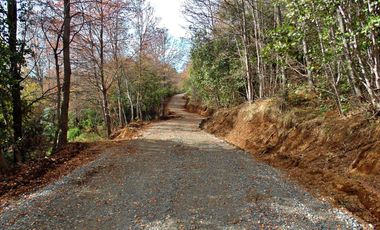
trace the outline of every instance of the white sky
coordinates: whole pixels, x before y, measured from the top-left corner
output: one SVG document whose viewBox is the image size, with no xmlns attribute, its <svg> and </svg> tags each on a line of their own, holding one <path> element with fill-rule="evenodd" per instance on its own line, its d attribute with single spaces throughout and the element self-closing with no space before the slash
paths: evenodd
<svg viewBox="0 0 380 230">
<path fill-rule="evenodd" d="M 161 17 L 161 25 L 165 27 L 169 30 L 169 33 L 173 36 L 177 38 L 185 37 L 186 35 L 186 21 L 183 16 L 181 12 L 181 7 L 184 1 L 185 0 L 150 0 L 151 4 L 155 8 L 156 14 L 160 19 Z"/>
</svg>

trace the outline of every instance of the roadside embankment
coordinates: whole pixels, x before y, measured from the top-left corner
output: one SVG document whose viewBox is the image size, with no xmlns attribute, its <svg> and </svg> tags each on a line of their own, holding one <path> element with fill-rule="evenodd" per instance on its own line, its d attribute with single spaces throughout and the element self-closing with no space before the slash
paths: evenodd
<svg viewBox="0 0 380 230">
<path fill-rule="evenodd" d="M 362 115 L 354 115 L 342 118 L 334 113 L 322 113 L 314 108 L 308 107 L 288 107 L 278 99 L 268 99 L 249 104 L 245 104 L 229 109 L 222 109 L 217 111 L 203 123 L 202 127 L 208 132 L 220 137 L 233 144 L 252 153 L 258 159 L 285 170 L 291 179 L 296 181 L 316 195 L 329 199 L 339 207 L 343 207 L 367 221 L 376 224 L 380 224 L 380 124 L 379 120 L 368 119 Z M 195 105 L 187 106 L 192 112 L 207 111 Z"/>
</svg>

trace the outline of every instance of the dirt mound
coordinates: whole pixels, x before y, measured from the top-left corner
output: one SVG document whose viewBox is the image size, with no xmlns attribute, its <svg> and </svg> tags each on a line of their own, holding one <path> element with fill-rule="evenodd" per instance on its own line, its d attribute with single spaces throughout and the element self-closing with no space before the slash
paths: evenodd
<svg viewBox="0 0 380 230">
<path fill-rule="evenodd" d="M 127 140 L 132 139 L 132 138 L 137 136 L 138 134 L 142 129 L 144 127 L 149 124 L 149 122 L 137 121 L 138 122 L 134 122 L 130 123 L 124 128 L 118 130 L 111 135 L 111 139 L 114 140 Z"/>
<path fill-rule="evenodd" d="M 129 127 L 128 127 L 121 129 L 111 135 L 111 139 L 116 140 L 130 139 L 131 138 L 137 133 L 137 130 Z"/>
<path fill-rule="evenodd" d="M 380 134 L 380 128 L 379 121 L 370 120 L 361 115 L 355 115 L 344 118 L 338 116 L 333 113 L 322 114 L 314 108 L 307 108 L 303 107 L 287 109 L 281 101 L 274 99 L 258 101 L 252 104 L 245 104 L 231 109 L 218 111 L 204 124 L 204 128 L 209 132 L 221 137 L 233 144 L 248 150 L 258 158 L 287 171 L 290 177 L 302 184 L 312 192 L 325 197 L 331 197 L 337 206 L 342 206 L 369 222 L 376 224 L 380 224 L 380 142 L 378 138 Z"/>
</svg>

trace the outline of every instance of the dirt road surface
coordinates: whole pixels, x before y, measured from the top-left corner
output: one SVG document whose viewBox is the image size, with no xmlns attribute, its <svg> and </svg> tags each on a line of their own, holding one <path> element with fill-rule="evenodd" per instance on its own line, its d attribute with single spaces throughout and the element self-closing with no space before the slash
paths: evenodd
<svg viewBox="0 0 380 230">
<path fill-rule="evenodd" d="M 359 229 L 363 228 L 356 219 L 348 214 L 314 198 L 301 188 L 283 178 L 282 174 L 274 168 L 255 161 L 251 155 L 228 144 L 200 130 L 198 126 L 202 118 L 197 115 L 188 113 L 183 110 L 184 100 L 181 95 L 177 95 L 170 101 L 169 108 L 180 117 L 157 123 L 149 127 L 140 138 L 110 148 L 94 162 L 73 172 L 69 175 L 37 192 L 27 196 L 5 210 L 0 217 L 0 229 L 185 229 Z"/>
</svg>

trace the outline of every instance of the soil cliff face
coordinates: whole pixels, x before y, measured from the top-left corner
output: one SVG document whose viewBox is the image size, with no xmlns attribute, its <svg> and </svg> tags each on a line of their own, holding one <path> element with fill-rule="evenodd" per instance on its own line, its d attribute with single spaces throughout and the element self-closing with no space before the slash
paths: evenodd
<svg viewBox="0 0 380 230">
<path fill-rule="evenodd" d="M 380 224 L 380 126 L 379 121 L 370 120 L 358 115 L 343 118 L 332 113 L 323 115 L 315 109 L 302 107 L 287 109 L 280 101 L 273 99 L 258 101 L 252 104 L 246 104 L 230 109 L 223 109 L 216 112 L 202 125 L 205 130 L 220 137 L 241 148 L 248 150 L 259 159 L 286 170 L 289 176 L 297 181 L 314 193 L 330 199 L 338 206 L 342 206 L 371 223 Z"/>
</svg>

